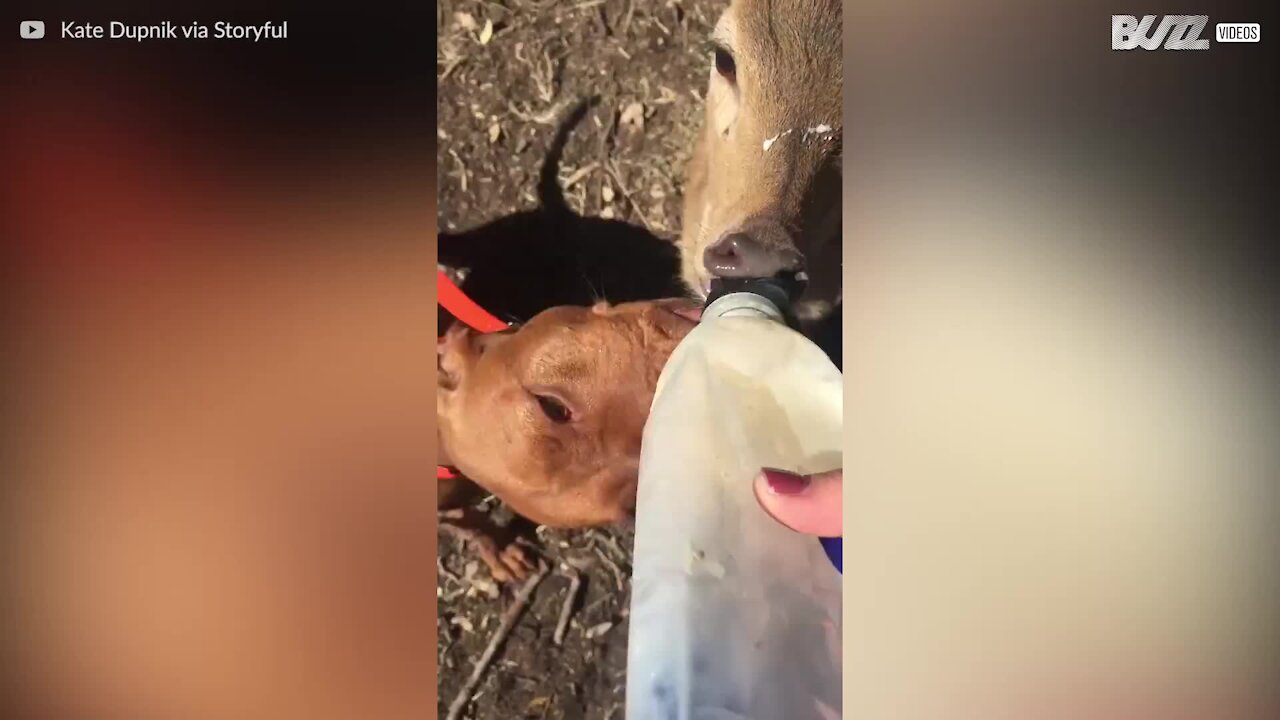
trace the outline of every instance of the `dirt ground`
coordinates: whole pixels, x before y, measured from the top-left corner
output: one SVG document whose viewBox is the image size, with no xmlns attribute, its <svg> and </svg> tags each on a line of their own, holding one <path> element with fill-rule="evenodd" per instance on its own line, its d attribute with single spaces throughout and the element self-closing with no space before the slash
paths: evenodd
<svg viewBox="0 0 1280 720">
<path fill-rule="evenodd" d="M 438 220 L 440 232 L 465 234 L 472 229 L 538 207 L 537 178 L 558 127 L 574 105 L 589 97 L 599 98 L 570 135 L 557 171 L 567 204 L 579 216 L 625 222 L 666 241 L 678 234 L 682 176 L 699 120 L 709 61 L 705 41 L 725 0 L 506 0 L 440 0 L 437 4 L 439 34 L 437 57 Z M 623 716 L 631 536 L 618 528 L 565 533 L 540 528 L 538 549 L 552 567 L 483 676 L 462 716 L 482 720 L 547 719 L 620 720 Z M 449 536 L 441 534 L 439 598 L 440 717 L 462 689 L 519 588 L 495 585 L 484 566 Z M 581 579 L 562 646 L 552 641 L 574 573 Z M 594 289 L 611 300 L 610 287 Z M 521 277 L 499 278 L 517 286 Z"/>
</svg>

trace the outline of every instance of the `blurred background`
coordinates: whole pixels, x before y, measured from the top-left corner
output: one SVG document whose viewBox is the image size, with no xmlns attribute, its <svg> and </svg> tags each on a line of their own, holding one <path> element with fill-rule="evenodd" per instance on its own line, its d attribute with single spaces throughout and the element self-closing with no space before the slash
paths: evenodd
<svg viewBox="0 0 1280 720">
<path fill-rule="evenodd" d="M 4 598 L 6 716 L 37 718 L 428 718 L 434 707 L 434 518 L 428 475 L 434 459 L 431 375 L 425 370 L 433 342 L 434 158 L 430 11 L 404 4 L 327 13 L 232 2 L 183 7 L 137 2 L 102 4 L 7 3 L 0 66 L 5 355 Z M 69 41 L 56 38 L 61 20 L 290 23 L 287 41 Z M 46 20 L 47 38 L 20 41 L 16 25 L 26 19 Z"/>
<path fill-rule="evenodd" d="M 1274 6 L 1261 3 L 974 2 L 956 5 L 911 0 L 846 5 L 846 282 L 847 466 L 846 701 L 850 716 L 869 718 L 1141 718 L 1153 720 L 1275 717 L 1277 573 L 1275 558 L 1280 407 L 1277 345 L 1274 103 Z M 1259 44 L 1213 44 L 1209 51 L 1111 51 L 1110 14 L 1207 13 L 1206 38 L 1218 22 L 1260 22 Z"/>
</svg>

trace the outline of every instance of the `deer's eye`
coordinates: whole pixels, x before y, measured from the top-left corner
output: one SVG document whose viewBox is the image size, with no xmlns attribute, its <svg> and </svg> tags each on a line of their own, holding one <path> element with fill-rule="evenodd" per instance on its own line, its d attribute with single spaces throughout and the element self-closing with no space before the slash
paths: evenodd
<svg viewBox="0 0 1280 720">
<path fill-rule="evenodd" d="M 534 397 L 544 415 L 554 423 L 559 424 L 568 423 L 572 418 L 572 414 L 568 407 L 560 400 L 549 395 L 535 394 Z"/>
<path fill-rule="evenodd" d="M 721 46 L 715 46 L 713 49 L 714 62 L 716 70 L 721 76 L 731 83 L 736 83 L 736 64 L 733 55 L 725 48 Z"/>
</svg>

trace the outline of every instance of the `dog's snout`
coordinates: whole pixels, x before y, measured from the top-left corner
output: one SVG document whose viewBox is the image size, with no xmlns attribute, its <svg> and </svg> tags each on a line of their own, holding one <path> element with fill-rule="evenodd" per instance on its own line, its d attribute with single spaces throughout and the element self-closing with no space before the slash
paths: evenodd
<svg viewBox="0 0 1280 720">
<path fill-rule="evenodd" d="M 804 258 L 780 228 L 772 233 L 779 237 L 765 237 L 763 230 L 748 229 L 726 234 L 704 251 L 703 264 L 711 275 L 721 277 L 771 277 L 781 272 L 802 270 Z"/>
</svg>

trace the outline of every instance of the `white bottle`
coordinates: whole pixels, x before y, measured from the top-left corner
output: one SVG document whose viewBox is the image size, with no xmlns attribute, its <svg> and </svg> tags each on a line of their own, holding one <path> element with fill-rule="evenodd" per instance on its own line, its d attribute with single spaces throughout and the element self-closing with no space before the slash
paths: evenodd
<svg viewBox="0 0 1280 720">
<path fill-rule="evenodd" d="M 785 325 L 779 307 L 758 294 L 740 291 L 717 298 L 705 309 L 701 322 L 677 348 L 661 374 L 643 439 L 638 489 L 629 638 L 626 720 L 828 720 L 841 717 L 841 575 L 816 538 L 799 534 L 780 525 L 758 505 L 752 481 L 764 466 L 808 474 L 842 468 L 843 383 L 841 373 L 817 346 Z"/>
</svg>

